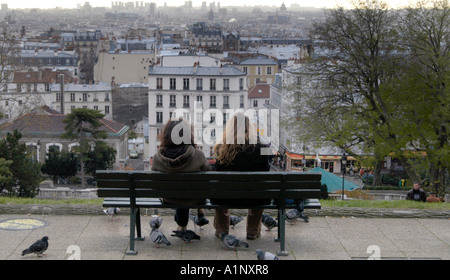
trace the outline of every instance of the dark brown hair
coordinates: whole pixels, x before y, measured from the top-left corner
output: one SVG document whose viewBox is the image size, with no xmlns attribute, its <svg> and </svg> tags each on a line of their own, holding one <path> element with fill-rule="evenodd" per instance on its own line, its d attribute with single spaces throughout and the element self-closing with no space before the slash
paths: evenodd
<svg viewBox="0 0 450 280">
<path fill-rule="evenodd" d="M 195 147 L 194 138 L 193 127 L 190 123 L 186 121 L 181 117 L 177 120 L 175 120 L 169 119 L 168 121 L 165 125 L 162 130 L 162 133 L 159 135 L 160 145 L 161 148 L 168 147 L 168 148 L 183 145 L 191 145 Z M 190 132 L 191 136 L 190 139 L 190 143 L 186 143 L 176 144 L 173 141 L 172 136 L 172 132 L 175 127 L 182 122 L 184 122 L 184 127 L 188 127 L 189 126 L 191 131 Z M 182 128 L 179 132 L 179 137 L 183 138 L 185 128 Z"/>
</svg>

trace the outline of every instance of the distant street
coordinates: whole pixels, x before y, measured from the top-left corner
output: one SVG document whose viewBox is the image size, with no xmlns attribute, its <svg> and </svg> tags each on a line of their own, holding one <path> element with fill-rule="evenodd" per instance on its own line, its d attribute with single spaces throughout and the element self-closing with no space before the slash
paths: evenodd
<svg viewBox="0 0 450 280">
<path fill-rule="evenodd" d="M 129 161 L 128 162 L 130 167 L 133 167 L 134 170 L 144 170 L 144 163 L 141 157 L 141 156 L 137 159 L 129 159 Z"/>
</svg>

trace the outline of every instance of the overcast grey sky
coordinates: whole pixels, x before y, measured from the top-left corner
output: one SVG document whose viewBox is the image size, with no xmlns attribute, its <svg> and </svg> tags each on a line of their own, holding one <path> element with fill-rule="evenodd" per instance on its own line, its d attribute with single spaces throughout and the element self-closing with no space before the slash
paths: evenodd
<svg viewBox="0 0 450 280">
<path fill-rule="evenodd" d="M 240 0 L 225 0 L 221 1 L 215 0 L 193 0 L 193 7 L 201 6 L 202 2 L 206 2 L 208 6 L 211 2 L 219 3 L 223 6 L 240 6 L 245 3 L 247 6 L 262 5 L 274 6 L 279 7 L 284 2 L 288 9 L 291 4 L 295 3 L 303 7 L 327 7 L 331 8 L 336 6 L 336 4 L 346 7 L 351 0 L 316 0 L 312 1 L 308 0 L 248 0 L 244 1 Z M 57 7 L 68 8 L 75 8 L 77 4 L 84 5 L 85 2 L 89 2 L 92 6 L 111 7 L 111 0 L 78 0 L 72 1 L 62 0 L 45 0 L 41 1 L 31 0 L 0 0 L 0 3 L 6 3 L 10 9 L 21 8 L 52 8 Z M 142 2 L 155 2 L 159 6 L 163 6 L 166 2 L 168 6 L 179 6 L 184 5 L 185 0 L 145 0 Z M 400 5 L 405 5 L 409 3 L 409 0 L 383 0 L 393 7 Z M 137 2 L 134 0 L 122 0 L 122 2 Z"/>
</svg>

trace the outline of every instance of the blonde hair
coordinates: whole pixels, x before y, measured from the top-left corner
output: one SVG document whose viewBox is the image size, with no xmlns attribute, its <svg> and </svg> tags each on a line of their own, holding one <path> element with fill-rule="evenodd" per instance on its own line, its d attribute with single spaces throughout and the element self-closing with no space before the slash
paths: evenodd
<svg viewBox="0 0 450 280">
<path fill-rule="evenodd" d="M 257 144 L 259 140 L 257 136 L 255 127 L 250 124 L 249 118 L 242 113 L 238 112 L 227 122 L 225 130 L 223 133 L 223 139 L 221 144 L 218 144 L 214 146 L 215 157 L 217 161 L 223 164 L 230 164 L 234 159 L 239 152 L 245 151 L 252 147 L 254 148 L 254 144 Z"/>
</svg>

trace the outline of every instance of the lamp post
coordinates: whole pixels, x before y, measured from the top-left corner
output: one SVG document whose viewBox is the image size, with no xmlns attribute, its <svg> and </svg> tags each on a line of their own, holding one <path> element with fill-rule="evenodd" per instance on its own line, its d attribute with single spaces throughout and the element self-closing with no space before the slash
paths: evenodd
<svg viewBox="0 0 450 280">
<path fill-rule="evenodd" d="M 342 188 L 342 200 L 344 200 L 344 183 L 345 169 L 347 162 L 347 158 L 345 154 L 345 152 L 344 152 L 342 157 L 341 158 L 341 168 L 343 173 Z"/>
</svg>

